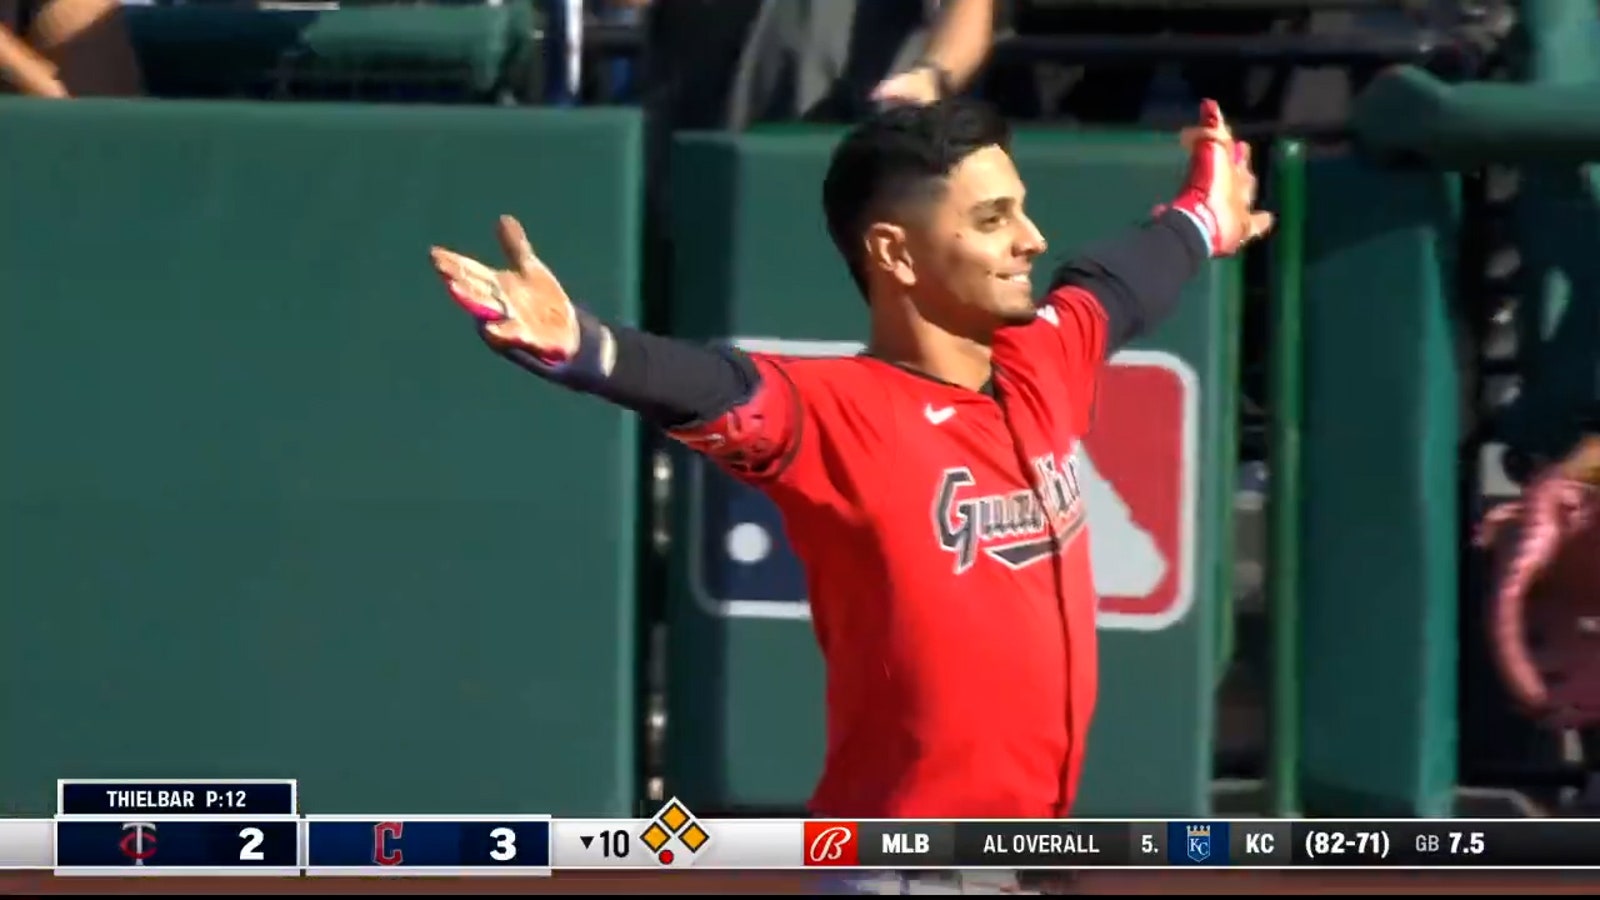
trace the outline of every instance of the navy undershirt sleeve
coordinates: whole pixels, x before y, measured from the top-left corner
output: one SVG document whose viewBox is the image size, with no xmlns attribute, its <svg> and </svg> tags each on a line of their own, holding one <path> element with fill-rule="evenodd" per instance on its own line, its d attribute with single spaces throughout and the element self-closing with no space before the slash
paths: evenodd
<svg viewBox="0 0 1600 900">
<path fill-rule="evenodd" d="M 1067 285 L 1079 287 L 1093 295 L 1101 304 L 1108 318 L 1107 355 L 1153 328 L 1173 313 L 1183 289 L 1209 257 L 1205 240 L 1196 226 L 1182 213 L 1171 209 L 1148 222 L 1083 250 L 1058 269 L 1050 285 L 1050 292 Z"/>
<path fill-rule="evenodd" d="M 654 425 L 670 430 L 717 418 L 751 397 L 761 381 L 754 362 L 737 348 L 707 345 L 653 334 L 615 323 L 604 323 L 580 309 L 581 352 L 568 365 L 552 366 L 517 348 L 500 350 L 502 355 L 531 372 L 571 388 L 596 395 L 635 412 Z M 609 332 L 615 345 L 615 362 L 609 377 L 598 377 L 602 328 Z"/>
</svg>

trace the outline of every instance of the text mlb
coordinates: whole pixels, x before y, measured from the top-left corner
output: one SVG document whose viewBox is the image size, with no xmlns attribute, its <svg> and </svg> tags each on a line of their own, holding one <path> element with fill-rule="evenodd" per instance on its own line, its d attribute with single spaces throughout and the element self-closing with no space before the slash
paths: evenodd
<svg viewBox="0 0 1600 900">
<path fill-rule="evenodd" d="M 1093 834 L 1016 834 L 1007 836 L 990 833 L 984 836 L 983 851 L 987 854 L 1042 854 L 1047 853 L 1070 854 L 1096 854 L 1100 852 Z M 884 854 L 927 853 L 930 849 L 930 836 L 925 833 L 890 833 L 882 835 L 881 849 Z"/>
</svg>

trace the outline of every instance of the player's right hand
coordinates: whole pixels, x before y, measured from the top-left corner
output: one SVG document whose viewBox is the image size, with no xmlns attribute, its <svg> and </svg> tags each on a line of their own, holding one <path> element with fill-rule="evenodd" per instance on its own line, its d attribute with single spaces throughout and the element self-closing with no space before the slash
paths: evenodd
<svg viewBox="0 0 1600 900">
<path fill-rule="evenodd" d="M 494 269 L 470 257 L 435 245 L 430 252 L 432 263 L 453 299 L 482 323 L 481 331 L 491 344 L 501 348 L 521 348 L 553 364 L 572 358 L 579 350 L 580 334 L 577 313 L 568 295 L 551 271 L 537 258 L 521 224 L 508 214 L 499 218 L 497 233 L 508 268 Z"/>
</svg>

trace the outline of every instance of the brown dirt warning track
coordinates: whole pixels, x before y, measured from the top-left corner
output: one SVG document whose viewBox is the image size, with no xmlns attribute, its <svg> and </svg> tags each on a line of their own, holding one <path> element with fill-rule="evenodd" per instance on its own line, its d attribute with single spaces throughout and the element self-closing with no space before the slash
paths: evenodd
<svg viewBox="0 0 1600 900">
<path fill-rule="evenodd" d="M 468 878 L 271 878 L 221 877 L 61 878 L 38 872 L 0 874 L 0 896 L 141 894 L 294 895 L 419 895 L 442 894 L 483 895 L 588 894 L 809 894 L 813 876 L 804 872 L 750 873 L 717 872 L 563 873 L 547 878 L 496 877 Z M 1091 872 L 1078 876 L 1070 894 L 1341 894 L 1386 892 L 1421 895 L 1482 894 L 1600 894 L 1600 873 L 1498 872 L 1257 872 L 1237 871 Z"/>
</svg>

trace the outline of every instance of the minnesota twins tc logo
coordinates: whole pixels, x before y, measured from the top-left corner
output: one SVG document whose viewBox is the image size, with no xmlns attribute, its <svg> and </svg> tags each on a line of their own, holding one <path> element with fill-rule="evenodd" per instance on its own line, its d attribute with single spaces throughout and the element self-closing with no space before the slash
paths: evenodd
<svg viewBox="0 0 1600 900">
<path fill-rule="evenodd" d="M 154 856 L 157 848 L 156 825 L 152 823 L 135 822 L 122 824 L 122 830 L 130 833 L 123 836 L 119 842 L 118 848 L 122 855 L 133 861 L 135 866 L 142 866 L 145 860 Z"/>
</svg>

